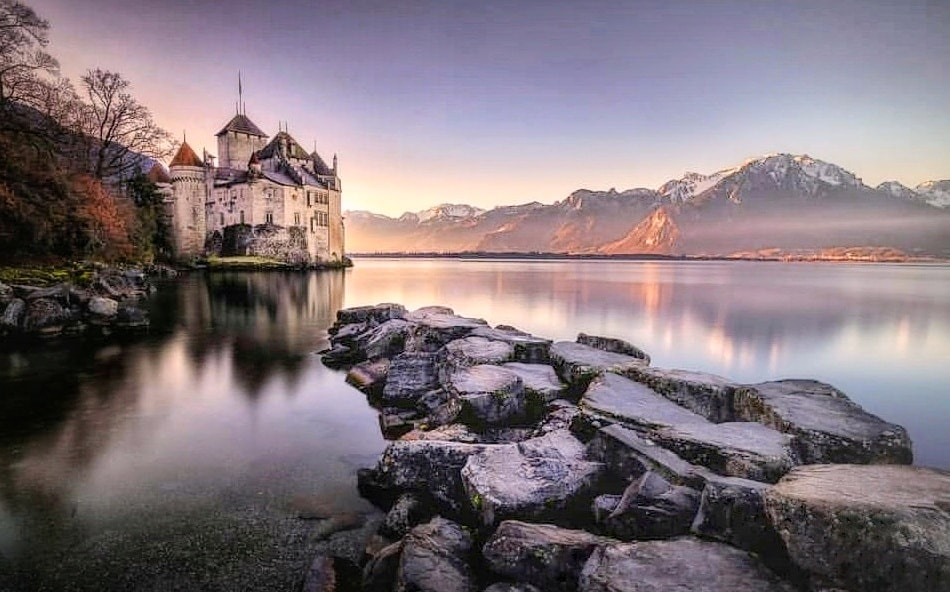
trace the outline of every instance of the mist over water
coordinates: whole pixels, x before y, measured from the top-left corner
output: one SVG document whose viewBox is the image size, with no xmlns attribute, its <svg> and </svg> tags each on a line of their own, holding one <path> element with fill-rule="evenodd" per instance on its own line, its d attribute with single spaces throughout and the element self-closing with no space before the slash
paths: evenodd
<svg viewBox="0 0 950 592">
<path fill-rule="evenodd" d="M 416 307 L 434 304 L 555 339 L 574 339 L 579 331 L 625 338 L 650 352 L 655 366 L 703 370 L 745 382 L 794 377 L 814 378 L 835 384 L 868 410 L 909 429 L 918 464 L 950 468 L 950 393 L 950 266 L 721 262 L 493 261 L 359 259 L 351 271 L 301 274 L 245 273 L 188 276 L 163 287 L 151 300 L 152 328 L 148 334 L 100 342 L 77 339 L 54 340 L 35 348 L 0 350 L 0 589 L 202 589 L 295 589 L 311 558 L 316 524 L 297 518 L 300 500 L 317 500 L 337 512 L 372 511 L 356 494 L 355 470 L 373 463 L 384 446 L 375 414 L 361 393 L 344 384 L 343 373 L 324 368 L 315 352 L 327 346 L 326 330 L 341 307 L 390 301 Z"/>
</svg>

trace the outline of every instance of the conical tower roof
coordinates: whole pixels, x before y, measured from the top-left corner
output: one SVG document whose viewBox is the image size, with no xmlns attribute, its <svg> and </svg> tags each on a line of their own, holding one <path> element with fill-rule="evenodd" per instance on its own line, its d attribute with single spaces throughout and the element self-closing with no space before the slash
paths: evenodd
<svg viewBox="0 0 950 592">
<path fill-rule="evenodd" d="M 147 175 L 148 181 L 155 184 L 162 183 L 170 183 L 171 179 L 164 167 L 164 166 L 159 163 L 154 163 Z"/>
<path fill-rule="evenodd" d="M 183 166 L 196 167 L 202 167 L 204 164 L 191 147 L 187 143 L 183 141 L 178 151 L 172 160 L 169 167 Z"/>
</svg>

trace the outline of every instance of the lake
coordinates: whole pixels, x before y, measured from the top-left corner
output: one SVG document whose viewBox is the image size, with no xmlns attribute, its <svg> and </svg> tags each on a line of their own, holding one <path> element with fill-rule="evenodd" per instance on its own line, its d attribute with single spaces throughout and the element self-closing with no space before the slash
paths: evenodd
<svg viewBox="0 0 950 592">
<path fill-rule="evenodd" d="M 346 272 L 193 274 L 163 285 L 150 301 L 153 328 L 146 334 L 106 340 L 60 339 L 26 350 L 0 349 L 0 590 L 118 589 L 137 590 L 296 589 L 320 532 L 320 522 L 297 517 L 313 506 L 341 514 L 374 510 L 356 495 L 356 468 L 371 465 L 384 446 L 375 415 L 361 394 L 345 384 L 343 373 L 324 368 L 315 352 L 327 346 L 326 330 L 340 307 L 391 301 L 414 308 L 437 303 L 493 324 L 508 324 L 553 339 L 573 339 L 579 331 L 625 338 L 650 353 L 655 366 L 703 370 L 745 382 L 794 377 L 816 378 L 834 384 L 870 411 L 908 428 L 918 464 L 950 469 L 950 266 L 928 265 L 715 262 L 360 259 Z"/>
</svg>

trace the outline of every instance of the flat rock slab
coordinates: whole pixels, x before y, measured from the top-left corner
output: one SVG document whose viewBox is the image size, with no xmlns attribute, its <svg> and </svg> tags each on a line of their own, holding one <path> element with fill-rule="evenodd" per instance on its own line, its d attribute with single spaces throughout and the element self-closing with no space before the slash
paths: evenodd
<svg viewBox="0 0 950 592">
<path fill-rule="evenodd" d="M 613 475 L 620 479 L 630 481 L 638 478 L 650 470 L 654 471 L 675 485 L 685 485 L 700 490 L 704 487 L 706 476 L 710 471 L 686 461 L 673 452 L 643 437 L 636 432 L 619 425 L 615 424 L 602 427 L 588 445 L 589 458 L 604 462 Z"/>
<path fill-rule="evenodd" d="M 419 592 L 476 592 L 478 589 L 475 576 L 470 564 L 470 556 L 473 545 L 472 536 L 465 528 L 451 521 L 436 517 L 430 522 L 417 526 L 410 531 L 403 540 L 403 546 L 398 569 L 395 589 Z"/>
<path fill-rule="evenodd" d="M 561 379 L 576 388 L 584 388 L 598 375 L 605 372 L 616 372 L 621 373 L 632 368 L 647 365 L 645 360 L 628 355 L 601 350 L 581 343 L 563 341 L 554 343 L 550 349 L 551 362 Z"/>
<path fill-rule="evenodd" d="M 517 444 L 493 446 L 470 456 L 461 472 L 463 485 L 472 508 L 478 515 L 483 524 L 490 525 L 504 519 L 543 519 L 564 518 L 565 511 L 583 505 L 583 497 L 593 497 L 591 489 L 603 472 L 604 464 L 583 460 L 580 456 L 584 451 L 583 445 L 567 432 L 553 432 L 547 435 Z"/>
<path fill-rule="evenodd" d="M 950 590 L 950 472 L 911 466 L 876 465 L 815 465 L 796 468 L 765 494 L 766 512 L 785 543 L 792 561 L 813 576 L 816 584 L 855 590 L 893 591 L 920 590 Z"/>
<path fill-rule="evenodd" d="M 501 523 L 483 548 L 483 555 L 490 570 L 497 575 L 521 583 L 530 583 L 549 591 L 566 591 L 575 590 L 578 577 L 585 563 L 596 547 L 613 541 L 584 531 L 567 529 L 548 524 L 536 524 L 510 520 Z"/>
<path fill-rule="evenodd" d="M 389 359 L 383 358 L 362 362 L 352 367 L 347 373 L 345 381 L 365 393 L 377 396 L 381 394 L 383 388 L 386 382 L 391 363 Z"/>
<path fill-rule="evenodd" d="M 676 369 L 666 369 L 645 366 L 629 368 L 623 372 L 625 376 L 648 386 L 662 396 L 716 423 L 735 420 L 732 408 L 735 390 L 741 386 L 721 376 L 707 373 Z"/>
<path fill-rule="evenodd" d="M 834 387 L 825 383 L 811 380 L 790 379 L 756 384 L 737 390 L 734 403 L 736 416 L 743 420 L 760 422 L 796 436 L 799 440 L 800 454 L 804 463 L 880 463 L 909 464 L 913 461 L 911 443 L 905 429 L 867 412 Z"/>
<path fill-rule="evenodd" d="M 448 387 L 449 391 L 463 403 L 459 418 L 465 423 L 478 426 L 506 424 L 525 417 L 526 403 L 524 385 L 521 379 L 515 374 L 500 366 L 488 365 L 481 365 L 462 369 L 451 377 Z"/>
<path fill-rule="evenodd" d="M 474 329 L 487 326 L 486 322 L 481 319 L 467 318 L 452 314 L 436 311 L 422 314 L 417 311 L 410 314 L 408 319 L 414 323 L 411 333 L 406 342 L 406 351 L 435 352 L 450 342 L 459 339 L 469 336 Z"/>
<path fill-rule="evenodd" d="M 578 590 L 582 592 L 659 592 L 674 591 L 707 592 L 792 592 L 792 588 L 747 553 L 720 543 L 709 542 L 687 537 L 666 541 L 653 541 L 610 545 L 596 548 L 582 570 Z"/>
<path fill-rule="evenodd" d="M 560 380 L 552 367 L 545 364 L 531 364 L 518 362 L 504 363 L 502 367 L 521 378 L 529 400 L 539 405 L 545 405 L 563 397 L 567 386 Z"/>
<path fill-rule="evenodd" d="M 659 428 L 650 432 L 650 438 L 671 450 L 690 463 L 706 467 L 718 474 L 774 483 L 798 463 L 792 447 L 794 438 L 764 425 L 751 422 L 732 422 L 719 424 L 696 422 L 675 426 Z"/>
<path fill-rule="evenodd" d="M 512 345 L 514 352 L 514 361 L 529 363 L 547 363 L 550 357 L 551 340 L 533 335 L 513 328 L 491 327 L 479 327 L 472 330 L 471 335 L 485 338 L 495 341 L 501 341 Z"/>
<path fill-rule="evenodd" d="M 582 344 L 609 352 L 618 353 L 638 358 L 649 364 L 651 360 L 650 356 L 640 348 L 622 339 L 609 337 L 590 335 L 582 332 L 577 335 L 576 342 Z"/>
<path fill-rule="evenodd" d="M 596 378 L 590 385 L 579 402 L 581 409 L 592 412 L 610 420 L 641 430 L 649 430 L 661 427 L 681 426 L 694 423 L 710 425 L 705 418 L 678 405 L 661 396 L 647 386 L 616 374 L 606 373 Z"/>
<path fill-rule="evenodd" d="M 391 319 L 404 318 L 407 314 L 407 310 L 401 304 L 387 303 L 384 303 L 376 305 L 353 307 L 337 311 L 337 323 L 339 326 L 357 323 L 363 323 L 369 321 L 377 323 L 382 323 Z"/>
<path fill-rule="evenodd" d="M 474 366 L 489 364 L 499 365 L 514 359 L 514 347 L 508 343 L 475 336 L 452 341 L 446 344 L 441 352 L 441 357 L 439 365 L 440 379 L 443 385 L 447 385 L 452 375 L 462 369 Z"/>
</svg>

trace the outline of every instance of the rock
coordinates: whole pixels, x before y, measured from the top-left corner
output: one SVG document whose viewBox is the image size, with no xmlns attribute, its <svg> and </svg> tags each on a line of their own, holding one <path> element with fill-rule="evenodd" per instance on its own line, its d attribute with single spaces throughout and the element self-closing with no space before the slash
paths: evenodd
<svg viewBox="0 0 950 592">
<path fill-rule="evenodd" d="M 337 581 L 333 558 L 323 555 L 318 555 L 314 560 L 307 572 L 301 590 L 304 592 L 338 592 Z"/>
<path fill-rule="evenodd" d="M 588 445 L 588 450 L 590 458 L 603 462 L 615 477 L 627 481 L 637 479 L 648 471 L 655 471 L 673 484 L 688 486 L 701 491 L 704 486 L 708 470 L 685 461 L 674 453 L 642 437 L 631 430 L 615 424 L 602 427 Z"/>
<path fill-rule="evenodd" d="M 362 578 L 362 590 L 366 592 L 392 592 L 394 582 L 396 581 L 404 542 L 399 541 L 384 548 L 369 560 L 364 567 Z"/>
<path fill-rule="evenodd" d="M 417 525 L 427 521 L 432 517 L 430 509 L 414 494 L 407 493 L 401 495 L 389 510 L 379 530 L 380 534 L 396 539 L 400 539 L 407 534 L 409 530 Z"/>
<path fill-rule="evenodd" d="M 547 414 L 537 426 L 533 435 L 540 436 L 556 430 L 565 429 L 571 429 L 575 420 L 581 413 L 580 408 L 568 401 L 563 399 L 557 399 L 548 403 L 547 410 Z"/>
<path fill-rule="evenodd" d="M 500 341 L 494 341 L 481 337 L 468 337 L 450 342 L 441 350 L 439 369 L 440 380 L 443 385 L 448 386 L 453 375 L 462 369 L 485 364 L 502 364 L 513 359 L 514 349 L 511 344 Z"/>
<path fill-rule="evenodd" d="M 716 423 L 734 421 L 733 404 L 734 393 L 740 385 L 720 376 L 708 373 L 674 369 L 663 369 L 645 366 L 630 368 L 623 372 L 626 377 L 647 385 L 655 392 L 681 406 Z"/>
<path fill-rule="evenodd" d="M 586 388 L 594 378 L 605 372 L 616 372 L 621 373 L 633 367 L 643 366 L 647 363 L 642 359 L 627 355 L 610 352 L 579 343 L 562 341 L 553 344 L 550 349 L 551 363 L 562 380 L 566 382 L 573 388 L 580 391 Z"/>
<path fill-rule="evenodd" d="M 24 330 L 34 332 L 56 332 L 61 331 L 63 327 L 71 318 L 69 311 L 55 300 L 46 297 L 28 301 L 22 324 Z"/>
<path fill-rule="evenodd" d="M 405 407 L 414 407 L 419 395 L 439 387 L 436 363 L 436 354 L 425 352 L 406 352 L 392 359 L 386 382 L 382 394 L 382 402 L 387 405 Z"/>
<path fill-rule="evenodd" d="M 15 298 L 14 289 L 10 286 L 0 282 L 0 304 L 4 304 L 8 303 Z"/>
<path fill-rule="evenodd" d="M 397 408 L 386 408 L 379 414 L 378 419 L 381 432 L 385 438 L 390 440 L 397 439 L 416 428 L 419 421 L 420 421 L 415 411 L 411 410 L 401 410 Z"/>
<path fill-rule="evenodd" d="M 607 544 L 612 541 L 581 530 L 570 530 L 547 524 L 535 524 L 509 520 L 500 524 L 483 548 L 483 555 L 488 568 L 496 575 L 522 583 L 533 584 L 546 591 L 566 591 L 575 590 L 578 577 L 586 561 L 597 546 Z"/>
<path fill-rule="evenodd" d="M 497 582 L 486 588 L 483 592 L 543 592 L 531 584 L 523 583 L 514 584 L 506 582 Z"/>
<path fill-rule="evenodd" d="M 488 445 L 428 440 L 400 440 L 391 443 L 382 454 L 373 475 L 359 475 L 366 485 L 375 484 L 383 488 L 400 492 L 415 492 L 433 500 L 441 509 L 457 514 L 469 506 L 462 483 L 461 470 L 470 456 L 486 449 Z"/>
<path fill-rule="evenodd" d="M 4 310 L 2 317 L 0 317 L 0 328 L 9 331 L 19 329 L 26 311 L 26 304 L 24 300 L 18 298 L 14 298 L 9 301 Z"/>
<path fill-rule="evenodd" d="M 796 468 L 765 493 L 765 507 L 770 520 L 785 543 L 792 561 L 813 576 L 812 585 L 867 591 L 950 590 L 950 472 L 911 466 L 874 465 L 815 465 Z"/>
<path fill-rule="evenodd" d="M 426 418 L 423 423 L 427 427 L 433 427 L 452 424 L 457 421 L 462 410 L 462 401 L 444 389 L 435 389 L 424 393 L 416 400 L 415 409 Z"/>
<path fill-rule="evenodd" d="M 753 480 L 709 474 L 706 479 L 699 508 L 691 528 L 695 534 L 714 539 L 756 554 L 771 568 L 779 573 L 786 574 L 789 570 L 789 562 L 785 546 L 772 525 L 765 511 L 765 494 L 771 485 Z"/>
<path fill-rule="evenodd" d="M 518 362 L 539 364 L 548 362 L 550 358 L 550 349 L 552 341 L 548 339 L 535 336 L 514 328 L 500 325 L 494 328 L 488 327 L 478 327 L 472 331 L 470 335 L 508 343 L 514 348 L 514 360 Z"/>
<path fill-rule="evenodd" d="M 400 439 L 408 441 L 417 440 L 427 440 L 446 441 L 466 443 L 483 443 L 484 441 L 481 435 L 471 431 L 468 426 L 461 424 L 449 424 L 436 427 L 430 430 L 415 429 L 403 435 Z"/>
<path fill-rule="evenodd" d="M 448 343 L 468 336 L 476 328 L 488 325 L 484 320 L 467 318 L 441 312 L 435 312 L 420 314 L 416 311 L 410 315 L 409 319 L 413 322 L 412 330 L 406 342 L 406 350 L 417 352 L 436 352 Z"/>
<path fill-rule="evenodd" d="M 507 424 L 524 418 L 526 414 L 526 402 L 523 382 L 517 375 L 498 366 L 488 365 L 480 365 L 463 369 L 455 373 L 451 378 L 448 389 L 461 403 L 460 421 L 476 427 Z"/>
<path fill-rule="evenodd" d="M 361 352 L 362 356 L 371 360 L 378 358 L 388 358 L 402 353 L 405 348 L 406 341 L 411 332 L 413 324 L 401 319 L 391 319 L 367 331 L 356 338 L 355 343 L 356 349 Z"/>
<path fill-rule="evenodd" d="M 828 384 L 811 380 L 794 379 L 760 383 L 736 391 L 734 404 L 737 417 L 747 421 L 756 421 L 796 436 L 802 463 L 879 463 L 908 464 L 912 462 L 912 449 L 910 439 L 903 427 L 887 422 L 865 411 L 844 394 Z"/>
<path fill-rule="evenodd" d="M 68 305 L 68 297 L 70 290 L 70 286 L 64 283 L 60 283 L 44 288 L 36 288 L 31 291 L 26 296 L 27 301 L 35 300 L 40 298 L 56 300 L 61 304 Z"/>
<path fill-rule="evenodd" d="M 712 592 L 792 592 L 792 588 L 747 553 L 723 544 L 686 537 L 672 540 L 613 544 L 595 548 L 579 576 L 579 592 L 650 592 L 671 591 Z"/>
<path fill-rule="evenodd" d="M 633 428 L 647 431 L 660 427 L 684 426 L 695 423 L 710 425 L 706 419 L 662 397 L 645 385 L 612 373 L 606 373 L 594 380 L 587 389 L 579 403 L 581 409 Z"/>
<path fill-rule="evenodd" d="M 761 424 L 749 422 L 733 422 L 717 424 L 696 422 L 677 426 L 662 427 L 650 432 L 649 438 L 692 464 L 700 465 L 720 474 L 774 483 L 798 463 L 797 456 L 792 449 L 793 439 L 789 436 Z"/>
<path fill-rule="evenodd" d="M 561 382 L 553 368 L 545 364 L 530 364 L 518 362 L 501 364 L 503 368 L 519 377 L 522 381 L 529 406 L 542 409 L 548 404 L 564 396 L 567 386 Z"/>
<path fill-rule="evenodd" d="M 133 328 L 145 327 L 149 325 L 149 321 L 144 311 L 136 307 L 129 305 L 119 306 L 115 319 L 115 324 L 122 327 Z"/>
<path fill-rule="evenodd" d="M 396 590 L 408 592 L 473 592 L 477 590 L 476 579 L 470 564 L 470 557 L 473 545 L 472 536 L 462 527 L 454 522 L 438 517 L 425 524 L 413 528 L 405 537 L 396 580 Z"/>
<path fill-rule="evenodd" d="M 601 463 L 584 460 L 584 446 L 565 430 L 515 444 L 493 446 L 470 456 L 461 472 L 463 485 L 471 506 L 485 525 L 490 525 L 504 519 L 541 519 L 565 521 L 573 518 L 573 511 L 583 516 L 593 494 L 592 489 L 604 471 Z"/>
<path fill-rule="evenodd" d="M 596 496 L 592 503 L 591 509 L 594 516 L 594 522 L 601 525 L 607 518 L 611 514 L 616 510 L 623 496 L 614 494 L 604 494 Z"/>
<path fill-rule="evenodd" d="M 88 310 L 91 314 L 103 317 L 112 317 L 116 315 L 119 307 L 118 302 L 112 299 L 98 296 L 94 296 L 90 298 L 87 306 Z"/>
<path fill-rule="evenodd" d="M 387 379 L 391 363 L 389 359 L 382 358 L 362 362 L 354 366 L 347 372 L 346 381 L 369 396 L 371 400 L 376 400 L 380 399 L 382 391 Z"/>
<path fill-rule="evenodd" d="M 641 349 L 622 339 L 590 335 L 583 333 L 579 333 L 575 342 L 598 349 L 609 352 L 622 354 L 638 358 L 649 364 L 651 360 L 649 355 Z"/>
<path fill-rule="evenodd" d="M 651 470 L 629 485 L 623 495 L 609 515 L 602 520 L 607 535 L 624 540 L 641 540 L 670 538 L 688 533 L 699 506 L 700 492 L 684 486 L 674 486 Z"/>
<path fill-rule="evenodd" d="M 372 306 L 366 306 L 354 307 L 337 311 L 337 325 L 341 326 L 358 323 L 372 322 L 376 324 L 381 324 L 392 319 L 401 319 L 407 317 L 407 311 L 402 305 L 390 303 L 385 303 Z"/>
</svg>

